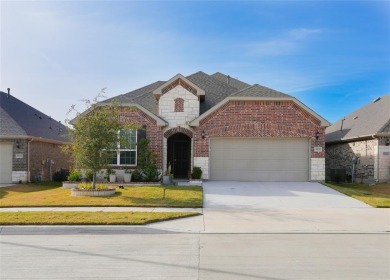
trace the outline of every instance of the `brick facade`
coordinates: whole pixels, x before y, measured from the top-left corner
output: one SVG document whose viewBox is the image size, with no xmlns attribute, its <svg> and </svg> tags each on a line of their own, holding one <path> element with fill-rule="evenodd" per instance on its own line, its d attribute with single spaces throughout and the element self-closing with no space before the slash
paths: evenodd
<svg viewBox="0 0 390 280">
<path fill-rule="evenodd" d="M 38 175 L 42 181 L 50 180 L 50 167 L 49 160 L 51 160 L 55 163 L 51 166 L 52 171 L 52 175 L 57 171 L 61 169 L 70 169 L 71 164 L 70 157 L 62 152 L 62 148 L 61 150 L 62 145 L 58 144 L 42 142 L 34 141 L 29 143 L 30 147 L 30 181 L 35 181 Z"/>
<path fill-rule="evenodd" d="M 49 166 L 46 160 L 50 159 L 54 161 L 54 165 L 52 165 L 52 174 L 62 168 L 65 169 L 70 169 L 70 158 L 62 152 L 61 145 L 28 139 L 9 139 L 0 141 L 5 142 L 9 142 L 13 143 L 12 162 L 12 182 L 16 183 L 20 181 L 24 182 L 33 181 L 38 177 L 42 180 L 50 180 Z"/>
<path fill-rule="evenodd" d="M 293 101 L 230 101 L 221 107 L 201 121 L 199 127 L 195 129 L 194 140 L 195 138 L 195 146 L 194 157 L 209 157 L 209 137 L 304 137 L 311 138 L 311 158 L 324 158 L 324 138 L 325 128 L 320 126 L 320 121 L 315 118 L 299 107 Z M 322 152 L 314 152 L 314 146 L 318 146 L 322 148 Z M 316 140 L 315 135 L 318 130 L 320 139 Z M 202 140 L 201 133 L 206 132 L 206 137 Z"/>
<path fill-rule="evenodd" d="M 162 131 L 161 127 L 157 126 L 157 121 L 136 107 L 121 107 L 121 121 L 129 121 L 135 125 L 139 127 L 144 127 L 146 131 L 146 136 L 150 141 L 149 147 L 157 156 L 158 160 L 157 164 L 159 169 L 162 169 Z"/>
</svg>

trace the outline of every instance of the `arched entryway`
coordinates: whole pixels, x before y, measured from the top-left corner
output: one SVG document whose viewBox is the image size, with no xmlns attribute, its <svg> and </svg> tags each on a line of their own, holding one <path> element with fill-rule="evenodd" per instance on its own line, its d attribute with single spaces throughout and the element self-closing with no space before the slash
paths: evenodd
<svg viewBox="0 0 390 280">
<path fill-rule="evenodd" d="M 174 178 L 180 178 L 185 179 L 183 178 L 188 178 L 191 166 L 191 138 L 183 133 L 177 133 L 168 138 L 167 145 L 167 167 L 170 163 L 172 172 Z"/>
</svg>

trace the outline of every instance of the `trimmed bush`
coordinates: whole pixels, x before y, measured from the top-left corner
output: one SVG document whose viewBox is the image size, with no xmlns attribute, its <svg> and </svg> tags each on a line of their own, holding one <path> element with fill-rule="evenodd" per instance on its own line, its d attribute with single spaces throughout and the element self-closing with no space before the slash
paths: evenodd
<svg viewBox="0 0 390 280">
<path fill-rule="evenodd" d="M 191 178 L 194 179 L 201 179 L 202 173 L 202 171 L 200 167 L 194 166 L 191 174 Z"/>
<path fill-rule="evenodd" d="M 61 170 L 57 171 L 53 174 L 53 181 L 60 182 L 66 181 L 68 176 L 69 176 L 69 170 L 67 169 L 59 169 Z"/>
<path fill-rule="evenodd" d="M 72 170 L 69 175 L 67 179 L 69 180 L 67 181 L 81 181 L 81 179 L 82 177 L 80 172 L 76 170 Z"/>
</svg>

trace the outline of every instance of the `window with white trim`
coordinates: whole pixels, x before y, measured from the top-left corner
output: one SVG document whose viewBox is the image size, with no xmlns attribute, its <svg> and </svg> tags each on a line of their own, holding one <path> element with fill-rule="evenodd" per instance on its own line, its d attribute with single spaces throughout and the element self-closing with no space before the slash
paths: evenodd
<svg viewBox="0 0 390 280">
<path fill-rule="evenodd" d="M 113 155 L 110 164 L 113 165 L 137 165 L 137 130 L 119 130 L 118 135 L 119 140 L 116 144 L 116 150 L 112 151 Z"/>
</svg>

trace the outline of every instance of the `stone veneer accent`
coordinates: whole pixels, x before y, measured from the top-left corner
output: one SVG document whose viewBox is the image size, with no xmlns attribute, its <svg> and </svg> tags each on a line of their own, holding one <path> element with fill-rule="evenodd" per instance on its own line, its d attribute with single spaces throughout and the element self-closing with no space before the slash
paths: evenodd
<svg viewBox="0 0 390 280">
<path fill-rule="evenodd" d="M 379 160 L 378 165 L 379 169 L 378 172 L 379 178 L 379 182 L 390 182 L 390 146 L 379 146 Z"/>
<path fill-rule="evenodd" d="M 160 97 L 159 102 L 159 115 L 169 123 L 169 127 L 175 127 L 185 125 L 190 121 L 194 119 L 199 116 L 199 101 L 197 96 L 190 92 L 180 85 L 178 85 L 171 89 Z M 179 98 L 184 100 L 183 108 L 183 112 L 175 112 L 175 100 Z"/>
<path fill-rule="evenodd" d="M 194 162 L 193 166 L 196 166 L 201 168 L 202 170 L 202 179 L 209 179 L 209 157 L 194 157 Z"/>
<path fill-rule="evenodd" d="M 332 144 L 327 144 L 326 149 L 326 175 L 327 179 L 331 179 L 330 177 L 333 170 L 344 169 L 347 176 L 352 177 L 352 158 L 355 154 L 359 159 L 359 162 L 356 166 L 355 178 L 360 180 L 363 175 L 368 181 L 373 181 L 377 178 L 375 178 L 375 160 L 377 152 L 377 147 L 378 143 L 377 139 L 370 139 L 353 142 Z"/>
<path fill-rule="evenodd" d="M 350 178 L 352 175 L 352 156 L 356 156 L 360 159 L 356 166 L 355 177 L 355 181 L 378 182 L 385 182 L 390 181 L 390 146 L 385 146 L 386 140 L 385 138 L 383 139 L 369 139 L 352 142 L 336 143 L 327 144 L 326 149 L 326 178 L 330 180 L 331 179 L 332 170 L 345 170 L 345 174 Z"/>
<path fill-rule="evenodd" d="M 28 182 L 28 177 L 29 179 L 28 172 L 26 171 L 12 171 L 12 181 L 13 183 L 24 182 Z"/>
<path fill-rule="evenodd" d="M 324 181 L 325 179 L 325 158 L 311 158 L 311 169 L 310 176 L 311 180 L 316 181 Z"/>
</svg>

